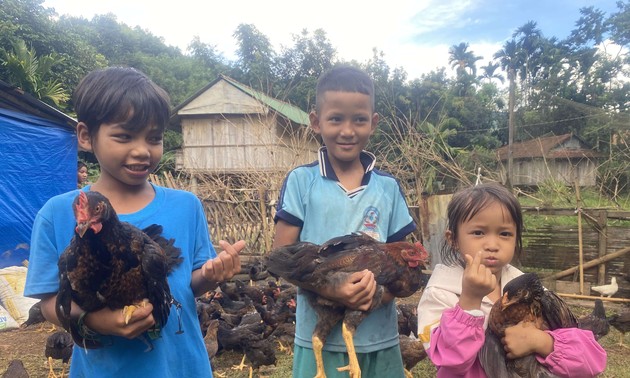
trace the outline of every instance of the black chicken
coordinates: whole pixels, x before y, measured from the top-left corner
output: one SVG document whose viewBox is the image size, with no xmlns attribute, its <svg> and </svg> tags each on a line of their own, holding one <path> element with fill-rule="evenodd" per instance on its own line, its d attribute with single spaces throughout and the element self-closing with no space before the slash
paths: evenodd
<svg viewBox="0 0 630 378">
<path fill-rule="evenodd" d="M 610 325 L 607 319 L 602 299 L 596 299 L 594 303 L 594 307 L 593 312 L 589 314 L 582 317 L 578 319 L 578 327 L 582 329 L 591 330 L 593 333 L 596 340 L 597 340 L 609 333 Z"/>
<path fill-rule="evenodd" d="M 271 339 L 262 337 L 264 336 L 259 334 L 251 338 L 241 340 L 241 347 L 245 354 L 245 356 L 250 363 L 250 377 L 252 376 L 253 370 L 258 370 L 261 366 L 276 365 L 277 359 L 275 351 L 275 347 Z"/>
<path fill-rule="evenodd" d="M 553 330 L 561 328 L 577 327 L 577 319 L 563 300 L 553 292 L 546 290 L 535 273 L 526 273 L 505 284 L 503 295 L 494 305 L 488 319 L 488 328 L 486 332 L 486 340 L 479 355 L 481 364 L 486 372 L 492 372 L 492 377 L 555 377 L 547 369 L 538 362 L 533 354 L 518 359 L 507 359 L 503 346 L 500 340 L 505 334 L 505 329 L 522 321 L 534 323 L 541 330 Z"/>
<path fill-rule="evenodd" d="M 181 261 L 180 250 L 173 245 L 174 240 L 167 240 L 161 236 L 162 226 L 153 225 L 141 230 L 128 223 L 119 221 L 118 217 L 108 199 L 98 192 L 92 191 L 87 192 L 81 191 L 73 203 L 73 208 L 77 223 L 73 239 L 59 259 L 60 288 L 57 295 L 56 312 L 64 328 L 70 332 L 77 345 L 87 348 L 98 348 L 103 344 L 96 338 L 84 337 L 86 332 L 80 332 L 77 323 L 70 318 L 71 301 L 75 301 L 84 311 L 91 312 L 107 307 L 111 309 L 123 309 L 127 322 L 143 298 L 148 298 L 153 306 L 153 316 L 156 321 L 156 329 L 166 324 L 172 303 L 178 304 L 171 295 L 166 275 Z M 152 349 L 151 341 L 143 337 L 143 341 Z"/>
<path fill-rule="evenodd" d="M 426 284 L 427 278 L 422 272 L 426 265 L 429 256 L 420 243 L 413 244 L 405 242 L 389 243 L 381 243 L 363 233 L 354 233 L 329 240 L 321 246 L 306 242 L 301 242 L 275 249 L 267 255 L 266 265 L 270 274 L 283 278 L 297 286 L 309 285 L 317 289 L 323 287 L 333 287 L 346 281 L 350 274 L 367 269 L 373 272 L 378 288 L 372 302 L 372 309 L 365 311 L 346 310 L 344 306 L 319 297 L 315 292 L 304 290 L 306 297 L 317 313 L 318 319 L 313 336 L 313 343 L 318 375 L 323 376 L 324 372 L 322 350 L 327 336 L 335 324 L 343 320 L 342 330 L 349 358 L 349 366 L 337 368 L 341 371 L 349 370 L 351 377 L 360 376 L 360 370 L 352 339 L 357 326 L 373 310 L 381 306 L 380 302 L 385 287 L 394 297 L 406 297 L 413 294 Z"/>
<path fill-rule="evenodd" d="M 43 315 L 41 309 L 41 301 L 38 301 L 29 308 L 28 317 L 26 321 L 20 325 L 20 328 L 26 328 L 34 324 L 41 324 L 40 330 L 43 330 L 46 320 Z M 53 325 L 50 331 L 52 332 L 55 328 Z"/>
<path fill-rule="evenodd" d="M 619 346 L 625 347 L 627 348 L 623 341 L 626 333 L 630 331 L 630 310 L 626 309 L 620 313 L 611 315 L 608 319 L 608 323 L 620 332 L 621 332 Z"/>
<path fill-rule="evenodd" d="M 61 330 L 52 334 L 47 338 L 45 346 L 45 356 L 47 357 L 49 368 L 49 377 L 56 377 L 56 376 L 53 370 L 53 360 L 62 360 L 62 368 L 61 377 L 63 378 L 66 366 L 70 360 L 73 350 L 73 345 L 74 345 L 72 337 L 68 332 Z"/>
</svg>

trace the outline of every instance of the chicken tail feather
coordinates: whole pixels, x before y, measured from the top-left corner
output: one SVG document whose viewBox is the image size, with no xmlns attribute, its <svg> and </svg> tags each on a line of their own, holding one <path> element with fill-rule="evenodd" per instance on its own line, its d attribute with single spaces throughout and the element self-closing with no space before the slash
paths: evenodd
<svg viewBox="0 0 630 378">
<path fill-rule="evenodd" d="M 162 236 L 163 228 L 161 225 L 153 224 L 142 230 L 150 238 L 157 243 L 164 252 L 166 256 L 167 260 L 168 271 L 169 273 L 177 266 L 184 260 L 181 256 L 181 249 L 174 245 L 175 240 L 171 238 L 172 239 L 167 239 Z"/>
</svg>

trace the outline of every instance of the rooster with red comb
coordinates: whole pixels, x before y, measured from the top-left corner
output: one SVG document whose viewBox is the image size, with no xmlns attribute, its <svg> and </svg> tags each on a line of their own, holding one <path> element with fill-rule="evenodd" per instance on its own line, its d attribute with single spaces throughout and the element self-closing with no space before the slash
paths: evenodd
<svg viewBox="0 0 630 378">
<path fill-rule="evenodd" d="M 57 315 L 65 329 L 71 333 L 76 344 L 85 348 L 97 348 L 103 345 L 97 337 L 88 337 L 89 333 L 70 317 L 71 302 L 75 302 L 83 311 L 92 312 L 107 307 L 113 310 L 121 308 L 127 321 L 138 306 L 142 306 L 146 298 L 153 306 L 153 316 L 157 322 L 155 332 L 167 322 L 172 304 L 177 304 L 171 294 L 167 279 L 168 273 L 181 261 L 179 249 L 175 247 L 172 240 L 167 240 L 161 236 L 162 226 L 152 225 L 142 230 L 126 222 L 121 222 L 108 199 L 97 191 L 81 191 L 72 204 L 77 223 L 74 237 L 59 259 L 60 288 L 57 296 L 56 309 Z M 152 345 L 148 339 L 143 338 L 151 350 Z"/>
</svg>

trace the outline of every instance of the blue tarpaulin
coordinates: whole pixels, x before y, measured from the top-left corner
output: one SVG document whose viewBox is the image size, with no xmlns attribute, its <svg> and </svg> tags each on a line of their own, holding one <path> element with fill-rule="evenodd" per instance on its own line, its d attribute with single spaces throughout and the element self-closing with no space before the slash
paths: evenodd
<svg viewBox="0 0 630 378">
<path fill-rule="evenodd" d="M 21 265 L 23 260 L 28 259 L 32 225 L 36 214 L 48 199 L 56 195 L 75 189 L 77 185 L 77 143 L 75 133 L 66 126 L 41 118 L 0 108 L 0 268 L 15 265 Z"/>
</svg>

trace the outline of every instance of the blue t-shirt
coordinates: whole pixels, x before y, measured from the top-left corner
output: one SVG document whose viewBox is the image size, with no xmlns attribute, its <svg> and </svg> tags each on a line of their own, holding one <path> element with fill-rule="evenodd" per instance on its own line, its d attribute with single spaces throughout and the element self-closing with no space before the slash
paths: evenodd
<svg viewBox="0 0 630 378">
<path fill-rule="evenodd" d="M 155 198 L 143 209 L 135 213 L 118 215 L 120 219 L 143 229 L 152 224 L 163 225 L 163 237 L 175 239 L 175 245 L 181 249 L 183 261 L 167 278 L 173 297 L 182 304 L 181 321 L 184 333 L 176 334 L 179 326 L 177 312 L 173 306 L 166 326 L 161 330 L 160 338 L 153 341 L 154 350 L 145 353 L 146 345 L 139 339 L 129 339 L 113 336 L 102 336 L 103 348 L 86 350 L 75 345 L 73 352 L 70 377 L 213 377 L 196 312 L 195 300 L 191 285 L 192 271 L 199 268 L 209 259 L 215 257 L 216 253 L 210 242 L 206 218 L 201 204 L 197 197 L 188 192 L 154 186 Z M 25 289 L 25 295 L 38 298 L 57 292 L 59 285 L 57 260 L 72 239 L 76 223 L 72 209 L 72 203 L 79 189 L 51 198 L 37 214 L 32 233 L 30 257 Z M 88 192 L 89 186 L 82 189 Z"/>
<path fill-rule="evenodd" d="M 348 192 L 339 182 L 335 173 L 327 158 L 327 149 L 322 147 L 319 153 L 319 160 L 311 164 L 299 167 L 290 172 L 284 182 L 277 207 L 276 220 L 281 219 L 293 225 L 301 227 L 300 240 L 320 244 L 332 238 L 354 232 L 361 231 L 384 243 L 402 240 L 416 228 L 410 213 L 403 194 L 397 180 L 390 175 L 374 169 L 375 156 L 368 152 L 362 152 L 361 159 L 365 172 L 361 186 Z M 358 327 L 354 339 L 357 353 L 367 353 L 398 345 L 398 329 L 395 302 L 392 302 L 372 312 Z M 304 295 L 298 292 L 295 344 L 312 349 L 312 335 L 317 319 L 316 312 L 311 307 Z M 337 324 L 327 338 L 323 350 L 345 352 L 346 347 L 341 334 L 341 324 Z"/>
</svg>

